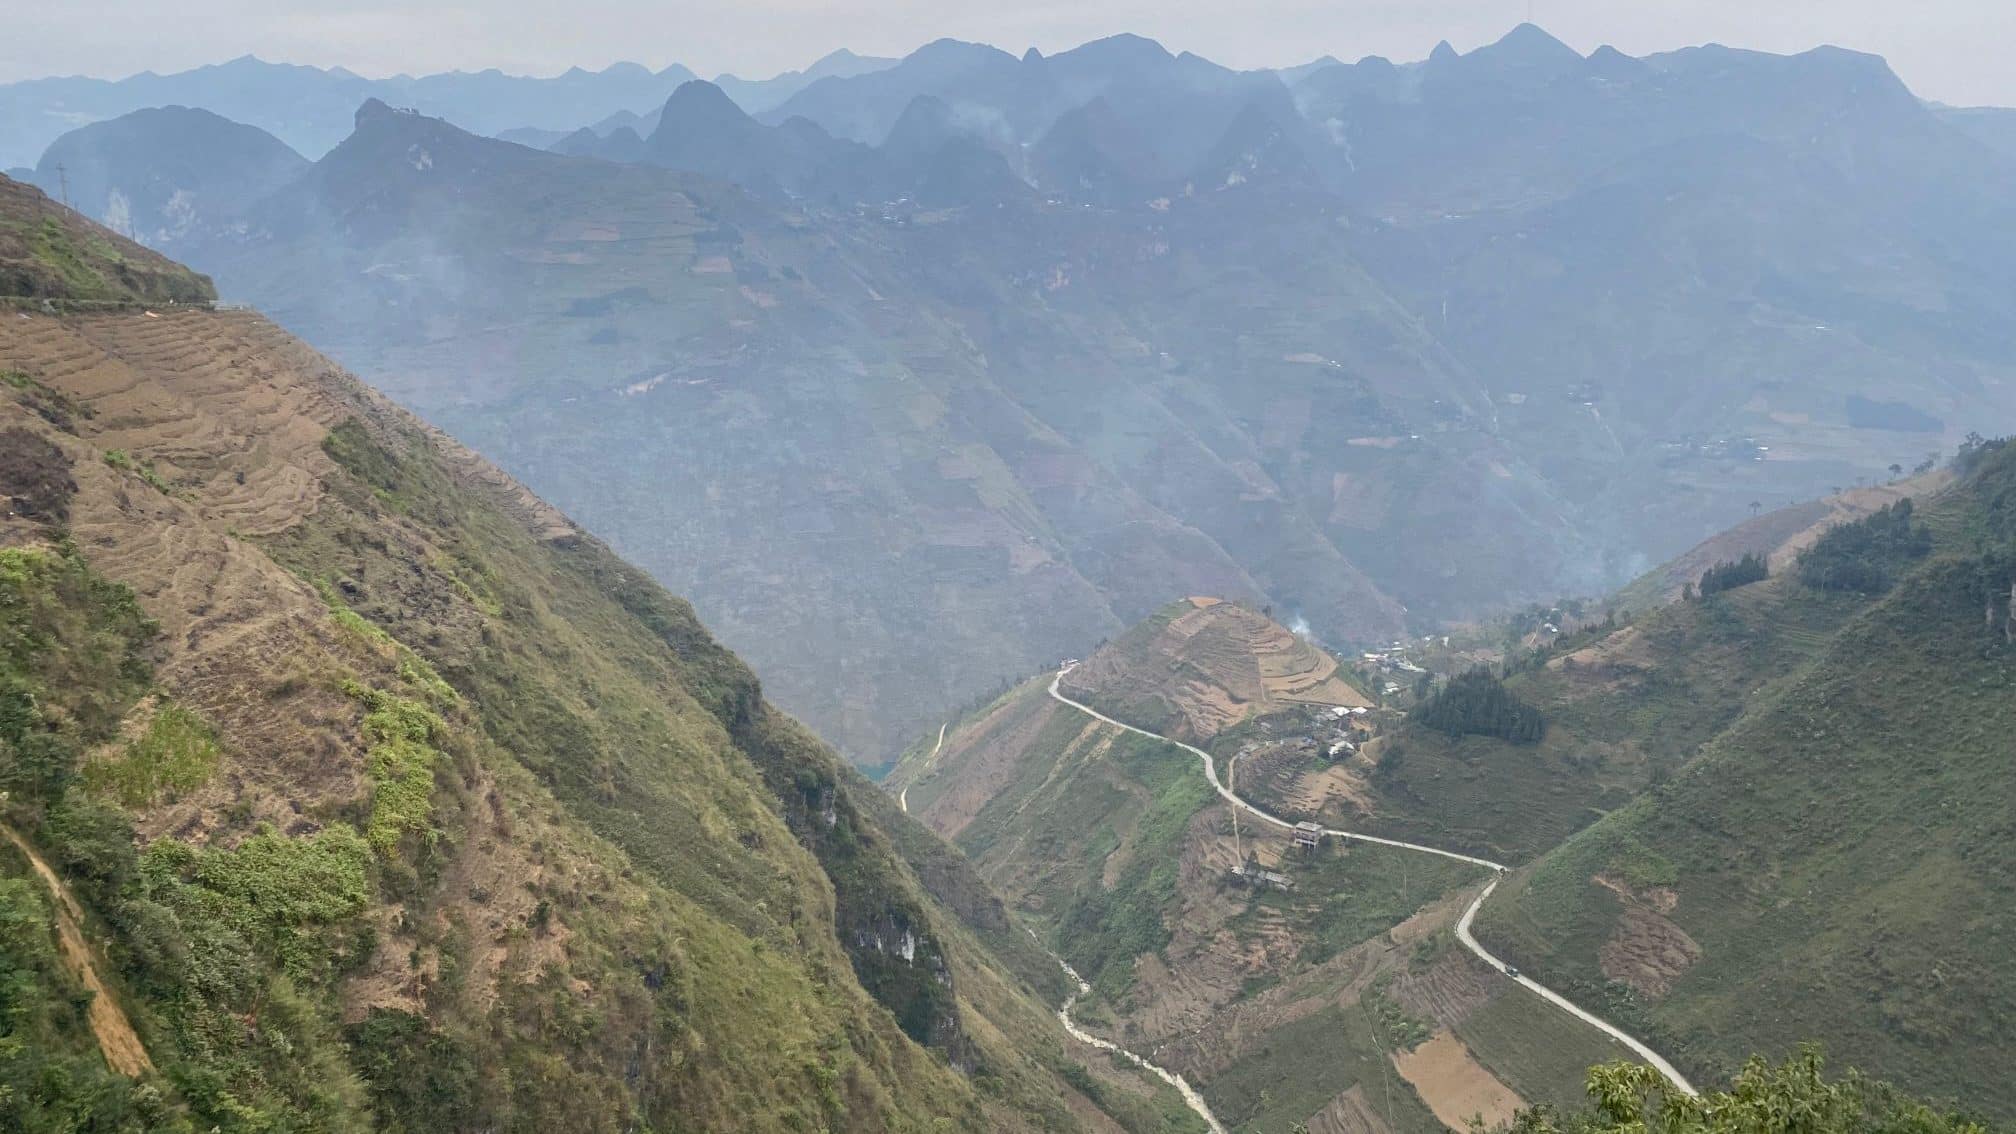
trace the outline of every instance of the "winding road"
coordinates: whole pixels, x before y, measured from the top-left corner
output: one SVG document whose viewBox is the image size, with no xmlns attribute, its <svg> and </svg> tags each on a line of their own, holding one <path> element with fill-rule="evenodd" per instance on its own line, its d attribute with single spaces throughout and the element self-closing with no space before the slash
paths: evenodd
<svg viewBox="0 0 2016 1134">
<path fill-rule="evenodd" d="M 1463 946 L 1487 965 L 1543 999 L 1613 1039 L 1665 1076 L 1677 1090 L 1689 1096 L 1697 1095 L 1696 1089 L 1676 1068 L 1646 1044 L 1552 990 L 1523 975 L 1482 947 L 1470 930 L 1476 914 L 1500 882 L 1507 867 L 1490 860 L 1440 848 L 1327 827 L 1324 835 L 1442 857 L 1474 865 L 1492 871 L 1492 878 L 1460 916 L 1455 933 Z M 1058 685 L 1073 666 L 1062 667 L 1047 688 L 1051 698 L 1117 728 L 1176 746 L 1198 757 L 1212 786 L 1228 803 L 1267 823 L 1292 830 L 1294 824 L 1257 807 L 1236 794 L 1220 780 L 1213 755 L 1200 748 L 1121 722 L 1063 694 Z M 1172 1075 L 1128 1052 L 1121 1053 L 1169 1080 Z M 1059 1015 L 1072 1034 L 1084 1038 L 1067 1016 L 1074 995 Z M 1220 1128 L 1206 1110 L 1198 1109 L 1215 1130 Z"/>
<path fill-rule="evenodd" d="M 1227 1134 L 1226 1129 L 1213 1114 L 1199 1092 L 1179 1074 L 1170 1071 L 1125 1048 L 1083 1030 L 1071 1018 L 1070 1011 L 1080 997 L 1090 992 L 1090 987 L 1069 963 L 1052 954 L 1063 971 L 1073 983 L 1074 989 L 1056 1013 L 1064 1029 L 1074 1038 L 1090 1046 L 1121 1056 L 1173 1087 L 1192 1111 L 1200 1116 L 1213 1134 Z M 1035 938 L 1034 930 L 1029 930 L 1031 937 Z"/>
<path fill-rule="evenodd" d="M 938 737 L 931 754 L 927 757 L 926 770 L 942 748 L 949 722 L 942 723 Z M 899 794 L 899 809 L 907 814 L 907 795 L 908 785 L 906 784 Z"/>
</svg>

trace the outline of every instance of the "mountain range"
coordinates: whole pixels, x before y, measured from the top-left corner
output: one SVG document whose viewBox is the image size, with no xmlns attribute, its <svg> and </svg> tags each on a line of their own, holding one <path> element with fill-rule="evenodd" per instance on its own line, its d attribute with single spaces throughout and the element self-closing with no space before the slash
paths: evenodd
<svg viewBox="0 0 2016 1134">
<path fill-rule="evenodd" d="M 509 75 L 495 69 L 369 79 L 344 69 L 272 63 L 249 56 L 164 76 L 148 72 L 117 80 L 57 76 L 0 85 L 0 168 L 32 165 L 49 143 L 68 130 L 142 109 L 175 105 L 197 106 L 267 131 L 298 152 L 319 157 L 347 134 L 353 110 L 365 99 L 376 98 L 446 116 L 481 134 L 532 131 L 531 137 L 552 140 L 574 128 L 620 112 L 652 109 L 695 73 L 675 63 L 656 71 L 628 61 L 593 72 L 578 67 L 552 77 Z M 823 77 L 860 75 L 896 61 L 857 55 L 842 48 L 804 68 L 759 80 L 720 75 L 715 81 L 751 111 L 767 109 Z"/>
<path fill-rule="evenodd" d="M 1527 25 L 1492 46 L 1402 65 L 1377 60 L 1241 73 L 1125 35 L 1047 57 L 940 40 L 887 67 L 833 69 L 753 115 L 719 86 L 687 81 L 621 122 L 583 113 L 549 153 L 480 136 L 464 123 L 367 103 L 342 144 L 260 199 L 175 230 L 178 254 L 547 494 L 681 593 L 767 674 L 778 700 L 871 767 L 965 699 L 1122 629 L 1177 595 L 1204 592 L 1271 605 L 1333 644 L 1376 642 L 1563 593 L 1605 590 L 1755 510 L 1824 494 L 2016 417 L 2007 308 L 2016 292 L 2011 161 L 1987 117 L 1923 105 L 1875 57 L 1826 48 L 1786 57 L 1709 46 L 1634 60 L 1608 48 L 1585 56 Z M 179 184 L 144 153 L 98 146 L 126 184 Z"/>
</svg>

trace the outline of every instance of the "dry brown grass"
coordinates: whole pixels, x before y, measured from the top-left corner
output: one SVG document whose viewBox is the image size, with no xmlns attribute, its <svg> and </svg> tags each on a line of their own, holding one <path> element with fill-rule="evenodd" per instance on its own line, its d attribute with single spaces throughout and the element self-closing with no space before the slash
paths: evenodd
<svg viewBox="0 0 2016 1134">
<path fill-rule="evenodd" d="M 1507 1124 L 1525 1104 L 1521 1098 L 1474 1059 L 1465 1043 L 1444 1029 L 1410 1052 L 1397 1052 L 1392 1059 L 1397 1069 L 1443 1124 L 1453 1131 L 1467 1131 L 1474 1119 L 1480 1119 L 1485 1130 Z"/>
<path fill-rule="evenodd" d="M 1185 599 L 1185 607 L 1149 635 L 1134 633 L 1095 654 L 1068 677 L 1069 688 L 1097 691 L 1102 701 L 1112 705 L 1154 701 L 1170 707 L 1179 719 L 1165 732 L 1195 741 L 1204 740 L 1252 716 L 1293 704 L 1366 705 L 1371 702 L 1340 677 L 1337 659 L 1254 609 L 1202 595 Z"/>
</svg>

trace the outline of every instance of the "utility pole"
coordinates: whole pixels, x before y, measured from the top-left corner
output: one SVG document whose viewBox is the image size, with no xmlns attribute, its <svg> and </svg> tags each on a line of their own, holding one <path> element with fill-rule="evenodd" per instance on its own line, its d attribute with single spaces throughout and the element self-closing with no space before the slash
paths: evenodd
<svg viewBox="0 0 2016 1134">
<path fill-rule="evenodd" d="M 1231 806 L 1235 841 L 1235 855 L 1240 869 L 1244 871 L 1245 863 L 1239 830 L 1239 812 L 1241 808 L 1237 802 L 1232 802 Z M 1237 799 L 1236 771 L 1240 754 L 1236 754 L 1228 761 L 1227 768 L 1228 791 Z"/>
<path fill-rule="evenodd" d="M 67 169 L 65 165 L 59 162 L 55 168 L 59 178 L 59 185 L 61 200 L 65 208 L 72 208 L 68 194 L 67 181 Z"/>
</svg>

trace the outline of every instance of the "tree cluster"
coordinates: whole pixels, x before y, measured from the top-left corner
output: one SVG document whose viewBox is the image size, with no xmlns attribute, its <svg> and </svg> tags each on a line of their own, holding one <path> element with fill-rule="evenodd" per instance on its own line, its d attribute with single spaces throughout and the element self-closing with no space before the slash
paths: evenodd
<svg viewBox="0 0 2016 1134">
<path fill-rule="evenodd" d="M 1752 583 L 1762 581 L 1768 577 L 1768 565 L 1764 555 L 1756 553 L 1749 553 L 1736 560 L 1720 562 L 1710 567 L 1701 577 L 1698 588 L 1699 595 L 1705 597 Z"/>
<path fill-rule="evenodd" d="M 1931 553 L 1933 541 L 1928 527 L 1914 520 L 1913 504 L 1908 497 L 1887 506 L 1866 518 L 1832 528 L 1799 558 L 1798 575 L 1801 582 L 1815 589 L 1876 594 L 1889 590 L 1903 568 Z"/>
<path fill-rule="evenodd" d="M 1493 736 L 1517 744 L 1537 743 L 1545 733 L 1545 718 L 1538 709 L 1521 700 L 1508 689 L 1494 672 L 1480 667 L 1455 676 L 1414 713 L 1414 719 L 1425 726 L 1452 736 L 1471 735 Z"/>
</svg>

